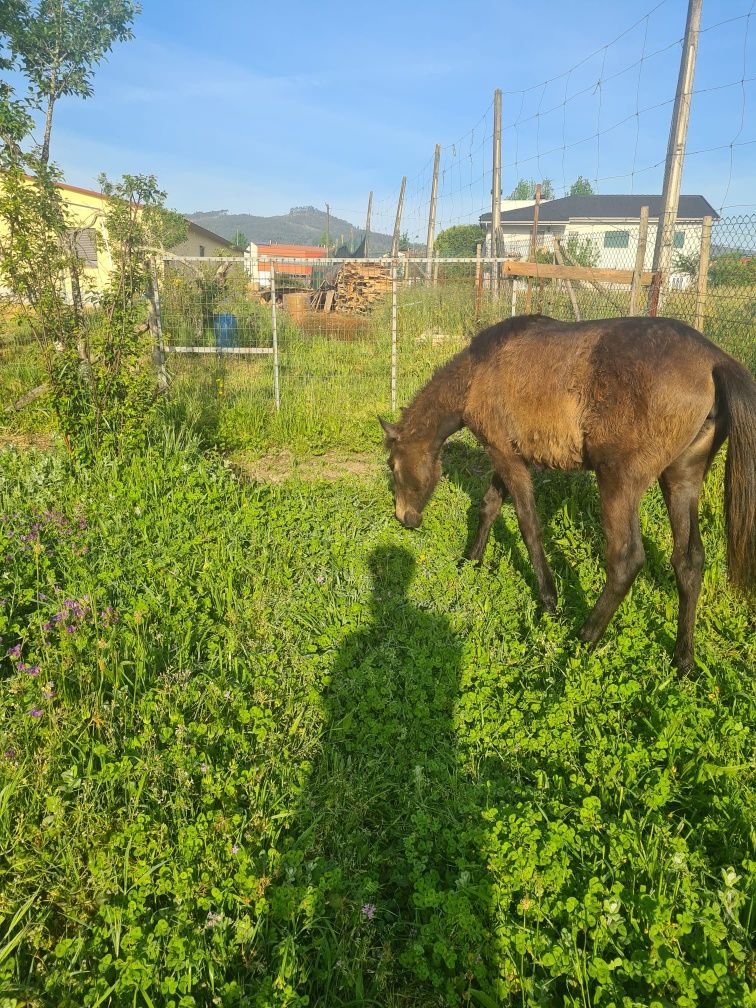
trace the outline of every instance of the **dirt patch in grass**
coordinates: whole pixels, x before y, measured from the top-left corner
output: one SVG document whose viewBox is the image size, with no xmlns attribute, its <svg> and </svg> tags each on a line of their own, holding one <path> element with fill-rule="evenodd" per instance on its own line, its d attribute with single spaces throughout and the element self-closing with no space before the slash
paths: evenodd
<svg viewBox="0 0 756 1008">
<path fill-rule="evenodd" d="M 12 446 L 21 449 L 26 449 L 49 450 L 55 445 L 55 439 L 51 434 L 35 433 L 13 433 L 0 430 L 0 448 Z"/>
<path fill-rule="evenodd" d="M 369 453 L 354 453 L 329 451 L 317 456 L 299 457 L 288 451 L 284 450 L 259 457 L 250 457 L 240 453 L 232 456 L 230 462 L 236 472 L 244 478 L 261 482 L 280 483 L 293 478 L 304 482 L 319 481 L 333 481 L 350 476 L 370 476 L 379 471 L 381 463 L 377 455 Z"/>
</svg>

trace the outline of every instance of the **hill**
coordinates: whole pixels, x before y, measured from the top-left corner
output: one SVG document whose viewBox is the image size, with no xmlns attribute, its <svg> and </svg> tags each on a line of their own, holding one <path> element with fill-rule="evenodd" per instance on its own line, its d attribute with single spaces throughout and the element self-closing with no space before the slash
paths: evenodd
<svg viewBox="0 0 756 1008">
<path fill-rule="evenodd" d="M 327 228 L 327 214 L 313 206 L 291 208 L 288 214 L 268 217 L 249 214 L 229 214 L 226 210 L 200 211 L 184 215 L 191 221 L 223 237 L 232 239 L 239 230 L 251 241 L 259 245 L 271 243 L 290 243 L 319 245 Z M 346 245 L 356 248 L 363 238 L 364 229 L 356 227 L 346 220 L 330 216 L 330 234 L 332 242 L 338 242 L 341 235 Z M 391 250 L 391 236 L 370 231 L 369 250 L 371 255 L 382 254 Z"/>
</svg>

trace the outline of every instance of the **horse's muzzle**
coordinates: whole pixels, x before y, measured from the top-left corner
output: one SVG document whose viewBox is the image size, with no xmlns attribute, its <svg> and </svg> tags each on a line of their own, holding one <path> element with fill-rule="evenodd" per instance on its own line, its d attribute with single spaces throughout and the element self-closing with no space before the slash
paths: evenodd
<svg viewBox="0 0 756 1008">
<path fill-rule="evenodd" d="M 397 516 L 404 527 L 408 529 L 415 529 L 419 527 L 422 520 L 422 516 L 412 508 L 405 510 L 403 517 Z"/>
</svg>

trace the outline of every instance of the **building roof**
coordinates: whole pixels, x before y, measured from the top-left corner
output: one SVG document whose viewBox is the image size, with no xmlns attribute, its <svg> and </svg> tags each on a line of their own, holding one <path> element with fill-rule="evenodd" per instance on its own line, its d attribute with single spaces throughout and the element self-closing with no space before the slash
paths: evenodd
<svg viewBox="0 0 756 1008">
<path fill-rule="evenodd" d="M 662 195 L 644 195 L 608 194 L 570 196 L 541 202 L 539 212 L 539 223 L 566 223 L 572 220 L 617 220 L 638 219 L 642 206 L 649 206 L 649 219 L 658 219 L 662 205 Z M 708 215 L 718 220 L 717 212 L 702 195 L 681 195 L 679 199 L 678 220 L 699 220 Z M 533 204 L 501 213 L 501 223 L 533 223 Z M 481 224 L 491 223 L 492 215 L 489 211 L 479 217 Z"/>
<path fill-rule="evenodd" d="M 320 258 L 326 256 L 326 249 L 321 246 L 314 246 L 295 244 L 272 243 L 266 244 L 255 243 L 259 255 L 277 256 L 295 258 Z"/>
<path fill-rule="evenodd" d="M 233 242 L 200 226 L 188 218 L 184 218 L 189 226 L 199 232 L 213 242 L 218 245 L 230 248 Z M 60 189 L 105 200 L 107 197 L 101 192 L 71 185 L 63 182 L 55 182 L 55 186 Z"/>
</svg>

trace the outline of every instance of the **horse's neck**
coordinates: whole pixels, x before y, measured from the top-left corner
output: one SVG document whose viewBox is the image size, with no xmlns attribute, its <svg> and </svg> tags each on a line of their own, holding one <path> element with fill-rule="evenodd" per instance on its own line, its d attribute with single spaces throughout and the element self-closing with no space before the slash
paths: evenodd
<svg viewBox="0 0 756 1008">
<path fill-rule="evenodd" d="M 439 370 L 415 397 L 405 413 L 401 424 L 412 437 L 427 445 L 430 451 L 437 452 L 449 436 L 462 427 L 468 381 L 469 362 L 460 354 Z"/>
</svg>

